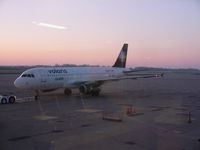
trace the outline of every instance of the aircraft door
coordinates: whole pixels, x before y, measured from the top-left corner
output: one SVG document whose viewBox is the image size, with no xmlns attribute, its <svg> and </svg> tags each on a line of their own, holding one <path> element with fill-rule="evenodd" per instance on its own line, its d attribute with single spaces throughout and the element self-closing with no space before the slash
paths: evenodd
<svg viewBox="0 0 200 150">
<path fill-rule="evenodd" d="M 47 84 L 47 80 L 46 75 L 45 73 L 41 73 L 41 88 L 46 88 Z"/>
</svg>

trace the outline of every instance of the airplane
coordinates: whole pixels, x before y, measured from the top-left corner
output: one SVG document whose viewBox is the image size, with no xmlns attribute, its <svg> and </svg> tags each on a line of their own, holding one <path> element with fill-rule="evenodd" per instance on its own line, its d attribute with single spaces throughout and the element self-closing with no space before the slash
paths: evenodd
<svg viewBox="0 0 200 150">
<path fill-rule="evenodd" d="M 126 63 L 128 47 L 128 44 L 125 43 L 122 48 L 113 66 L 111 67 L 38 67 L 26 70 L 22 73 L 14 82 L 15 87 L 23 89 L 34 90 L 36 93 L 35 98 L 37 101 L 40 92 L 48 92 L 56 90 L 62 88 L 64 89 L 64 93 L 68 96 L 72 94 L 72 89 L 77 88 L 79 89 L 80 93 L 94 96 L 98 96 L 101 90 L 101 86 L 106 82 L 113 81 L 117 81 L 127 79 L 147 78 L 156 77 L 162 77 L 164 74 L 134 74 L 129 74 L 139 71 L 131 68 L 126 68 Z"/>
</svg>

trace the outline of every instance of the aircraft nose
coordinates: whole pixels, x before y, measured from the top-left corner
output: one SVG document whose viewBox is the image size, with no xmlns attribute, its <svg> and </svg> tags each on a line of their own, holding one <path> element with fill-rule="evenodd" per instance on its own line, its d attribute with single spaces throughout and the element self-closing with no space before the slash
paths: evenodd
<svg viewBox="0 0 200 150">
<path fill-rule="evenodd" d="M 22 83 L 21 83 L 19 78 L 17 78 L 14 82 L 15 87 L 19 88 L 22 87 Z"/>
</svg>

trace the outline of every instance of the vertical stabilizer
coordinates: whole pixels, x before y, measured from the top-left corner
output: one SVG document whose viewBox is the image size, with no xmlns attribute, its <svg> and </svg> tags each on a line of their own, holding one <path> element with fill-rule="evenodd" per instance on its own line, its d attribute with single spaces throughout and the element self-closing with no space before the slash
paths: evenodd
<svg viewBox="0 0 200 150">
<path fill-rule="evenodd" d="M 112 67 L 125 68 L 126 66 L 127 53 L 128 49 L 128 44 L 124 44 L 117 59 L 115 63 Z"/>
</svg>

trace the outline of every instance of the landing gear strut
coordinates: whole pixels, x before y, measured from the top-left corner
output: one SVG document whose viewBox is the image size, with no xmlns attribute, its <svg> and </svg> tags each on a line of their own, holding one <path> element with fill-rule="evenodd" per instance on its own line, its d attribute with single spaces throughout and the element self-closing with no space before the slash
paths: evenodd
<svg viewBox="0 0 200 150">
<path fill-rule="evenodd" d="M 35 100 L 38 100 L 39 95 L 39 91 L 37 89 L 36 94 L 34 97 Z"/>
</svg>

